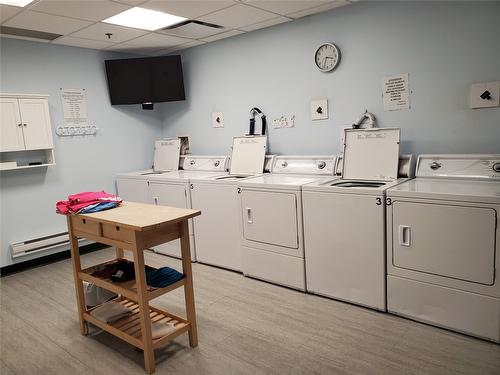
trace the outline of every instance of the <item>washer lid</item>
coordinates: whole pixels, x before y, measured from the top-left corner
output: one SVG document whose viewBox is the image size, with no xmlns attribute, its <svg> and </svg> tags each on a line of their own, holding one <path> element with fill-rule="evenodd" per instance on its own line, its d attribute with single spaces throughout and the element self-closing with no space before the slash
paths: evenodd
<svg viewBox="0 0 500 375">
<path fill-rule="evenodd" d="M 231 157 L 230 174 L 241 175 L 251 175 L 263 173 L 267 142 L 267 137 L 261 135 L 259 136 L 252 136 L 234 137 L 233 141 Z"/>
<path fill-rule="evenodd" d="M 155 141 L 154 158 L 154 172 L 163 172 L 175 170 L 178 170 L 179 166 L 180 150 L 180 139 L 163 139 Z"/>
<path fill-rule="evenodd" d="M 399 158 L 400 128 L 377 128 L 375 129 L 345 129 L 344 140 L 344 154 L 343 161 L 342 178 L 349 179 L 381 181 L 392 181 L 397 179 Z"/>
</svg>

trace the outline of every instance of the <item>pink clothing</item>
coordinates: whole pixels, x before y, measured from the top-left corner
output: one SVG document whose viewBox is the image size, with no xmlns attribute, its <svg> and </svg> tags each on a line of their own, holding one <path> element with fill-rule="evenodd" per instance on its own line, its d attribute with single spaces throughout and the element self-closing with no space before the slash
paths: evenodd
<svg viewBox="0 0 500 375">
<path fill-rule="evenodd" d="M 82 209 L 91 205 L 98 204 L 96 203 L 113 202 L 120 204 L 123 200 L 118 196 L 101 191 L 102 192 L 84 192 L 75 194 L 68 196 L 68 201 L 60 201 L 56 203 L 56 212 L 61 214 L 65 214 L 78 213 Z"/>
</svg>

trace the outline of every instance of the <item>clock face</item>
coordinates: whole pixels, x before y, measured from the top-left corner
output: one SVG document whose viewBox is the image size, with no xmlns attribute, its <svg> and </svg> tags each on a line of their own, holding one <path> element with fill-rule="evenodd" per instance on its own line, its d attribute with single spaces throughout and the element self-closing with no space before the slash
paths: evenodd
<svg viewBox="0 0 500 375">
<path fill-rule="evenodd" d="M 338 64 L 340 60 L 340 50 L 332 43 L 324 43 L 316 50 L 315 57 L 315 63 L 319 70 L 326 72 L 332 71 Z"/>
</svg>

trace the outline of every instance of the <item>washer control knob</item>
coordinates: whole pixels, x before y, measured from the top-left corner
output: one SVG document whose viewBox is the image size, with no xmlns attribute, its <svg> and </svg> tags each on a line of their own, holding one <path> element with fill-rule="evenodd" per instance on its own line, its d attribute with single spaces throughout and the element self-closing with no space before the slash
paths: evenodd
<svg viewBox="0 0 500 375">
<path fill-rule="evenodd" d="M 319 161 L 317 165 L 318 169 L 324 169 L 326 166 L 326 162 L 324 161 Z"/>
<path fill-rule="evenodd" d="M 220 165 L 220 161 L 218 160 L 217 159 L 214 163 L 214 166 L 217 167 Z"/>
<path fill-rule="evenodd" d="M 195 160 L 193 158 L 190 162 L 190 165 L 194 165 L 195 164 Z"/>
<path fill-rule="evenodd" d="M 284 160 L 281 164 L 282 169 L 283 168 L 287 167 L 288 163 L 285 161 Z"/>
<path fill-rule="evenodd" d="M 492 168 L 494 172 L 500 172 L 500 162 L 497 162 L 493 164 Z"/>
<path fill-rule="evenodd" d="M 441 164 L 435 161 L 430 164 L 430 168 L 433 170 L 437 170 L 437 169 L 441 168 Z"/>
</svg>

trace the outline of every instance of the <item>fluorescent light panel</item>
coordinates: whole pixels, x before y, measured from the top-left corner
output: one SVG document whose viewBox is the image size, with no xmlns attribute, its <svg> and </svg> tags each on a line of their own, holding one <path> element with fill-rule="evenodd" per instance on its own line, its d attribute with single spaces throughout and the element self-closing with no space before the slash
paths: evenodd
<svg viewBox="0 0 500 375">
<path fill-rule="evenodd" d="M 16 6 L 20 7 L 24 7 L 34 1 L 32 0 L 0 0 L 0 4 Z"/>
<path fill-rule="evenodd" d="M 181 17 L 158 11 L 138 7 L 134 7 L 102 21 L 102 22 L 145 30 L 154 31 L 186 20 L 186 18 Z"/>
</svg>

